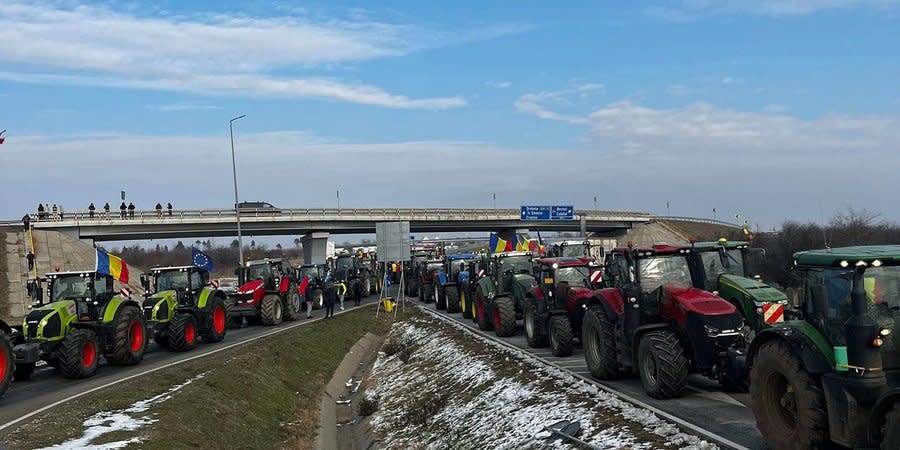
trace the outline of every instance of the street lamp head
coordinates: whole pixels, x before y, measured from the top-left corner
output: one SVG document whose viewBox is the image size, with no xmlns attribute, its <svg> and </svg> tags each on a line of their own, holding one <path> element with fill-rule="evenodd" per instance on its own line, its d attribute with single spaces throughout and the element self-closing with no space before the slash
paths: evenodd
<svg viewBox="0 0 900 450">
<path fill-rule="evenodd" d="M 244 114 L 241 115 L 231 119 L 230 122 L 234 122 L 235 121 L 243 118 L 247 116 Z"/>
</svg>

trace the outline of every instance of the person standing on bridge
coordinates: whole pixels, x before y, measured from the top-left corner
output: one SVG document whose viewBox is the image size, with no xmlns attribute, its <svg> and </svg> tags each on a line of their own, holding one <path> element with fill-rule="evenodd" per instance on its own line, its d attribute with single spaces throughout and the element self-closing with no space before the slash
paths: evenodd
<svg viewBox="0 0 900 450">
<path fill-rule="evenodd" d="M 172 214 L 173 207 L 170 201 L 168 204 L 167 202 L 167 208 L 168 216 L 170 216 L 171 218 Z"/>
<path fill-rule="evenodd" d="M 128 209 L 129 214 L 129 218 L 132 219 L 134 218 L 134 214 L 135 206 L 133 203 L 129 202 Z"/>
<path fill-rule="evenodd" d="M 157 203 L 155 207 L 157 218 L 161 218 L 162 216 L 162 205 L 159 203 Z"/>
<path fill-rule="evenodd" d="M 105 217 L 108 221 L 110 218 L 110 206 L 108 202 L 106 202 L 104 206 L 104 209 Z"/>
<path fill-rule="evenodd" d="M 90 219 L 94 219 L 95 213 L 95 209 L 96 211 L 95 205 L 91 202 L 88 208 L 89 213 L 89 217 Z"/>
<path fill-rule="evenodd" d="M 53 204 L 51 210 L 52 215 L 52 219 L 56 222 L 59 218 L 58 208 L 56 204 Z"/>
<path fill-rule="evenodd" d="M 46 214 L 44 206 L 41 202 L 39 205 L 37 209 L 37 217 L 39 221 L 44 219 L 46 218 Z"/>
<path fill-rule="evenodd" d="M 121 219 L 126 219 L 127 217 L 127 206 L 124 201 L 123 201 L 120 206 L 120 211 Z"/>
</svg>

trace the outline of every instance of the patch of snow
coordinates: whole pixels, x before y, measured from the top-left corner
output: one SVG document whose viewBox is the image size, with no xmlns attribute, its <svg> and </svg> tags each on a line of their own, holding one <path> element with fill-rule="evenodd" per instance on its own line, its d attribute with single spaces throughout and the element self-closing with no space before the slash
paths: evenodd
<svg viewBox="0 0 900 450">
<path fill-rule="evenodd" d="M 43 448 L 38 450 L 93 450 L 120 449 L 132 444 L 141 442 L 140 437 L 132 437 L 124 440 L 99 444 L 90 444 L 96 439 L 107 434 L 120 431 L 136 431 L 142 427 L 158 421 L 144 414 L 153 406 L 160 404 L 172 398 L 173 394 L 190 384 L 204 377 L 209 372 L 204 372 L 177 385 L 171 387 L 162 393 L 144 400 L 137 401 L 127 408 L 119 410 L 99 412 L 89 417 L 83 422 L 84 432 L 80 437 L 52 446 Z"/>
</svg>

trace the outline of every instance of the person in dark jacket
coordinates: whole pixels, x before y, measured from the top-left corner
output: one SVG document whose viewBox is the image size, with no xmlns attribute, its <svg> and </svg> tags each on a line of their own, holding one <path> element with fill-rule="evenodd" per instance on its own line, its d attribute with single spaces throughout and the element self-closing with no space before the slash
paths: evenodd
<svg viewBox="0 0 900 450">
<path fill-rule="evenodd" d="M 157 203 L 155 207 L 157 219 L 162 217 L 162 205 L 159 203 Z"/>
<path fill-rule="evenodd" d="M 105 219 L 106 217 L 107 221 L 110 217 L 110 206 L 108 202 L 106 202 L 104 206 Z"/>
<path fill-rule="evenodd" d="M 127 207 L 129 214 L 129 218 L 133 219 L 134 218 L 134 214 L 135 206 L 133 203 L 129 203 L 128 208 Z"/>
<path fill-rule="evenodd" d="M 44 204 L 40 203 L 37 209 L 38 220 L 43 220 L 46 218 L 46 214 Z"/>
<path fill-rule="evenodd" d="M 127 219 L 127 208 L 128 208 L 124 201 L 123 201 L 120 206 L 119 209 L 120 209 L 121 219 Z"/>
<path fill-rule="evenodd" d="M 329 275 L 323 283 L 323 299 L 325 307 L 325 318 L 333 317 L 335 304 L 337 297 L 336 287 L 330 275 Z"/>
<path fill-rule="evenodd" d="M 28 268 L 28 270 L 31 271 L 34 269 L 35 256 L 33 252 L 29 250 L 27 254 L 26 253 L 26 257 Z"/>
<path fill-rule="evenodd" d="M 168 205 L 167 206 L 168 216 L 172 216 L 172 212 L 173 208 L 172 204 L 170 202 L 166 204 Z"/>
<path fill-rule="evenodd" d="M 94 204 L 91 202 L 88 208 L 89 212 L 89 218 L 92 219 L 94 218 L 95 212 L 96 209 Z"/>
</svg>

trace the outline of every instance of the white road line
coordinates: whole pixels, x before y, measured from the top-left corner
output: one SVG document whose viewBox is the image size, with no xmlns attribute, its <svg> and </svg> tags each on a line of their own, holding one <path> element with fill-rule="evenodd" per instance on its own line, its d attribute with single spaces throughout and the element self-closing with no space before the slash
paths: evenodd
<svg viewBox="0 0 900 450">
<path fill-rule="evenodd" d="M 57 407 L 67 402 L 115 385 L 130 380 L 174 366 L 218 353 L 233 348 L 301 326 L 320 321 L 324 319 L 322 316 L 311 320 L 306 320 L 267 332 L 260 335 L 200 354 L 176 361 L 113 381 L 73 395 L 67 398 L 62 399 L 40 408 L 24 415 L 16 419 L 0 425 L 0 430 L 3 430 L 50 409 Z M 339 311 L 334 314 L 338 315 L 375 304 L 374 303 L 351 307 L 344 311 Z"/>
<path fill-rule="evenodd" d="M 560 370 L 566 371 L 586 382 L 590 383 L 605 391 L 637 406 L 648 410 L 719 444 L 735 450 L 751 450 L 724 437 L 657 408 L 631 396 L 583 375 L 568 369 L 543 357 L 538 356 L 486 333 L 475 330 L 468 330 L 474 334 L 477 334 L 511 350 L 525 353 L 539 360 Z M 421 308 L 432 315 L 446 322 L 456 323 L 455 319 Z"/>
</svg>

